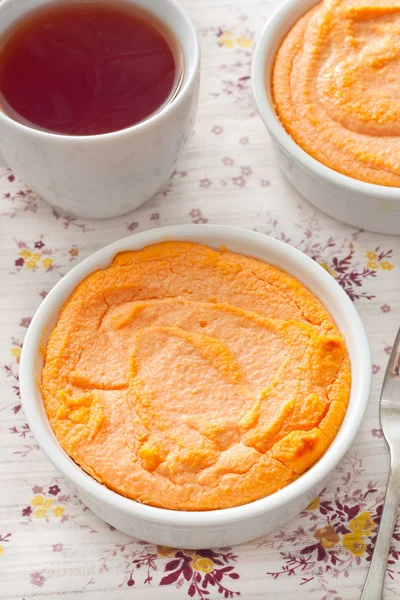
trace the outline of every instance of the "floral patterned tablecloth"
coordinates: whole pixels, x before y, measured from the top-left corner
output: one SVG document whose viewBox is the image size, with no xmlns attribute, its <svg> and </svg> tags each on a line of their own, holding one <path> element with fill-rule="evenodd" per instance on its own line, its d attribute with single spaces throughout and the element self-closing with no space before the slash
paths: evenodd
<svg viewBox="0 0 400 600">
<path fill-rule="evenodd" d="M 275 4 L 274 0 L 243 2 L 239 0 L 185 0 L 185 5 L 197 25 L 202 45 L 202 87 L 195 132 L 175 173 L 162 190 L 142 208 L 122 218 L 99 222 L 62 217 L 27 189 L 9 170 L 0 170 L 0 360 L 2 380 L 0 402 L 0 596 L 2 600 L 54 599 L 115 600 L 129 598 L 152 599 L 287 598 L 294 593 L 297 600 L 357 600 L 365 578 L 380 517 L 389 461 L 378 418 L 378 398 L 384 370 L 400 318 L 400 239 L 355 230 L 323 215 L 302 199 L 283 179 L 276 165 L 271 143 L 253 104 L 250 82 L 251 51 L 261 27 Z M 24 335 L 35 310 L 53 285 L 77 262 L 104 245 L 135 232 L 164 225 L 186 223 L 228 223 L 272 235 L 302 250 L 324 266 L 348 293 L 362 315 L 372 347 L 374 376 L 371 402 L 358 437 L 319 498 L 285 528 L 265 537 L 239 547 L 192 551 L 157 547 L 128 538 L 98 519 L 80 503 L 37 446 L 24 417 L 19 398 L 18 365 Z M 390 556 L 385 599 L 400 597 L 400 526 L 397 527 Z"/>
</svg>

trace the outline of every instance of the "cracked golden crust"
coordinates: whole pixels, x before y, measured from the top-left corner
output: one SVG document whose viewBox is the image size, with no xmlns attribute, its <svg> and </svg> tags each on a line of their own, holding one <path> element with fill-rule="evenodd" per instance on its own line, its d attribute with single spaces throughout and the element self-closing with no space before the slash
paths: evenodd
<svg viewBox="0 0 400 600">
<path fill-rule="evenodd" d="M 119 493 L 151 505 L 180 510 L 207 510 L 239 505 L 261 498 L 287 485 L 318 460 L 334 438 L 345 413 L 350 389 L 350 366 L 344 342 L 329 314 L 315 297 L 294 278 L 258 260 L 183 242 L 166 242 L 116 256 L 109 268 L 93 273 L 78 286 L 64 308 L 48 342 L 42 380 L 42 392 L 49 419 L 59 441 L 72 458 L 93 477 Z"/>
</svg>

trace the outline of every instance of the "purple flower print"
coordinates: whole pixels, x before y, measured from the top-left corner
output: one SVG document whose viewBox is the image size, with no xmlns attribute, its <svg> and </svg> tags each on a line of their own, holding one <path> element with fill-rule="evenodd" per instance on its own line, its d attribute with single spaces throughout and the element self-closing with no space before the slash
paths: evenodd
<svg viewBox="0 0 400 600">
<path fill-rule="evenodd" d="M 220 550 L 179 550 L 161 546 L 151 546 L 145 542 L 139 542 L 134 545 L 132 543 L 122 544 L 118 543 L 103 556 L 100 572 L 109 571 L 108 560 L 119 554 L 125 563 L 124 577 L 119 586 L 134 587 L 139 577 L 144 584 L 151 585 L 154 579 L 158 578 L 158 586 L 171 586 L 171 591 L 175 588 L 186 587 L 186 595 L 197 600 L 204 600 L 211 598 L 232 599 L 242 594 L 230 588 L 234 581 L 240 579 L 240 575 L 236 571 L 235 564 L 239 558 L 228 547 Z"/>
<path fill-rule="evenodd" d="M 55 496 L 59 494 L 61 490 L 60 489 L 58 485 L 53 485 L 49 487 L 49 494 Z"/>
<path fill-rule="evenodd" d="M 227 166 L 232 166 L 234 164 L 234 160 L 230 157 L 224 157 L 222 160 L 223 164 Z"/>
<path fill-rule="evenodd" d="M 249 166 L 242 166 L 241 169 L 241 174 L 246 177 L 250 176 L 252 173 L 252 168 Z"/>
<path fill-rule="evenodd" d="M 210 179 L 206 178 L 201 180 L 199 184 L 201 188 L 209 189 L 212 185 L 212 181 Z"/>
<path fill-rule="evenodd" d="M 373 429 L 371 433 L 372 433 L 372 436 L 380 439 L 383 438 L 383 433 L 381 429 Z"/>
<path fill-rule="evenodd" d="M 224 130 L 222 126 L 218 125 L 216 125 L 212 128 L 211 132 L 215 134 L 216 135 L 220 135 L 222 134 Z"/>
<path fill-rule="evenodd" d="M 24 260 L 21 256 L 19 259 L 15 260 L 15 266 L 20 267 L 22 267 L 23 266 L 25 261 Z"/>
<path fill-rule="evenodd" d="M 32 585 L 35 585 L 39 587 L 42 587 L 45 581 L 45 577 L 40 573 L 39 572 L 35 572 L 31 574 L 30 581 Z"/>
<path fill-rule="evenodd" d="M 43 248 L 45 245 L 43 241 L 41 240 L 38 241 L 34 244 L 35 248 L 39 249 L 39 250 Z"/>
<path fill-rule="evenodd" d="M 373 374 L 377 374 L 380 370 L 380 366 L 375 364 L 373 364 L 372 369 Z"/>
<path fill-rule="evenodd" d="M 243 145 L 247 145 L 249 143 L 249 139 L 246 135 L 245 137 L 240 138 L 239 143 Z"/>
<path fill-rule="evenodd" d="M 27 317 L 22 319 L 21 320 L 19 324 L 21 326 L 19 327 L 28 328 L 32 319 Z"/>
<path fill-rule="evenodd" d="M 22 511 L 22 516 L 27 517 L 31 515 L 32 513 L 32 507 L 30 506 L 26 506 Z"/>
<path fill-rule="evenodd" d="M 63 544 L 59 543 L 52 545 L 52 551 L 55 552 L 61 552 L 63 548 Z"/>
<path fill-rule="evenodd" d="M 391 307 L 387 304 L 385 304 L 380 307 L 380 308 L 382 312 L 386 313 L 391 311 Z"/>
<path fill-rule="evenodd" d="M 240 176 L 232 178 L 232 180 L 235 186 L 242 188 L 246 185 L 246 181 L 242 174 Z"/>
<path fill-rule="evenodd" d="M 127 225 L 127 229 L 132 232 L 136 230 L 139 226 L 139 223 L 137 222 L 132 222 L 128 224 Z"/>
<path fill-rule="evenodd" d="M 208 219 L 204 217 L 203 216 L 200 209 L 192 209 L 189 214 L 189 215 L 192 219 L 193 223 L 198 224 L 204 224 L 208 222 Z"/>
</svg>

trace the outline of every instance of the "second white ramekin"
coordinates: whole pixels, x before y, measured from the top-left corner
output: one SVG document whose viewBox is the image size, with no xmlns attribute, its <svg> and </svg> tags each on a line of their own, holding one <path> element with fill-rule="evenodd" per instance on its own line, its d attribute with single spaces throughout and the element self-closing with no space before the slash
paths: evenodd
<svg viewBox="0 0 400 600">
<path fill-rule="evenodd" d="M 254 51 L 252 69 L 252 84 L 254 97 L 261 117 L 270 134 L 275 146 L 279 165 L 283 173 L 297 191 L 315 206 L 331 216 L 355 227 L 386 234 L 400 234 L 400 188 L 382 186 L 360 181 L 339 173 L 317 161 L 299 147 L 285 130 L 278 118 L 274 109 L 271 91 L 271 75 L 276 53 L 285 36 L 298 19 L 321 0 L 287 0 L 271 15 L 264 28 Z"/>
</svg>

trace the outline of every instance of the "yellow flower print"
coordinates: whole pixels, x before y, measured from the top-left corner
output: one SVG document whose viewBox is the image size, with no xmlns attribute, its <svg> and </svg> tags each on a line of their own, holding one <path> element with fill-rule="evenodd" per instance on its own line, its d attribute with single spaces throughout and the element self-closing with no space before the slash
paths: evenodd
<svg viewBox="0 0 400 600">
<path fill-rule="evenodd" d="M 319 499 L 317 496 L 310 504 L 307 508 L 306 510 L 314 510 L 318 508 L 319 504 Z"/>
<path fill-rule="evenodd" d="M 26 267 L 30 269 L 32 269 L 36 267 L 37 263 L 37 261 L 32 259 L 26 262 Z"/>
<path fill-rule="evenodd" d="M 367 251 L 365 256 L 371 261 L 376 260 L 377 256 L 375 252 L 369 251 Z"/>
<path fill-rule="evenodd" d="M 213 570 L 214 566 L 214 564 L 212 560 L 208 558 L 202 557 L 199 555 L 194 555 L 193 559 L 190 564 L 195 571 L 200 571 L 204 573 L 209 573 Z"/>
<path fill-rule="evenodd" d="M 31 499 L 31 504 L 36 507 L 36 506 L 40 506 L 44 504 L 45 498 L 39 494 Z"/>
<path fill-rule="evenodd" d="M 349 527 L 352 532 L 356 534 L 361 535 L 369 536 L 372 532 L 375 527 L 375 523 L 372 519 L 370 512 L 366 511 L 361 513 L 356 517 L 352 519 L 349 523 Z"/>
<path fill-rule="evenodd" d="M 30 257 L 31 257 L 31 252 L 26 249 L 23 249 L 19 254 L 22 258 L 27 259 Z"/>
<path fill-rule="evenodd" d="M 36 509 L 33 514 L 38 518 L 45 518 L 48 512 L 54 504 L 54 499 L 46 498 L 42 495 L 38 495 L 31 499 L 31 503 Z M 52 509 L 53 514 L 57 517 L 61 517 L 64 513 L 64 508 L 60 506 L 57 506 Z"/>
<path fill-rule="evenodd" d="M 236 39 L 236 41 L 239 46 L 239 47 L 248 49 L 253 47 L 253 41 L 249 39 L 242 36 Z"/>
<path fill-rule="evenodd" d="M 377 270 L 379 267 L 379 263 L 378 263 L 374 261 L 369 261 L 367 264 L 367 268 L 371 269 L 372 270 Z"/>
<path fill-rule="evenodd" d="M 20 347 L 12 347 L 10 351 L 12 356 L 15 358 L 19 358 L 21 354 L 21 350 L 22 351 Z"/>
<path fill-rule="evenodd" d="M 65 509 L 64 508 L 60 506 L 56 506 L 52 511 L 54 515 L 55 516 L 59 518 L 60 517 L 62 517 L 65 511 Z"/>
<path fill-rule="evenodd" d="M 176 550 L 169 547 L 163 546 L 158 546 L 158 556 L 163 558 L 166 557 L 171 557 L 175 556 Z"/>
<path fill-rule="evenodd" d="M 394 267 L 394 265 L 386 261 L 380 263 L 380 265 L 383 270 L 389 270 L 389 271 L 393 269 Z"/>
<path fill-rule="evenodd" d="M 46 268 L 48 268 L 53 265 L 53 259 L 46 257 L 48 258 L 43 259 L 42 261 L 42 265 Z"/>
<path fill-rule="evenodd" d="M 0 554 L 1 556 L 4 552 L 4 547 L 0 545 Z"/>
<path fill-rule="evenodd" d="M 41 254 L 39 253 L 34 253 L 33 255 L 32 253 L 31 259 L 36 261 L 40 260 L 41 256 Z"/>
<path fill-rule="evenodd" d="M 219 45 L 226 48 L 233 48 L 235 45 L 235 40 L 231 31 L 226 31 L 220 36 L 219 41 Z"/>
<path fill-rule="evenodd" d="M 219 39 L 219 46 L 226 48 L 233 48 L 236 46 L 241 47 L 239 48 L 249 49 L 253 47 L 254 43 L 251 39 L 247 38 L 244 36 L 235 37 L 232 31 L 227 30 L 223 32 Z"/>
<path fill-rule="evenodd" d="M 360 534 L 356 533 L 350 533 L 343 536 L 343 543 L 344 547 L 348 550 L 355 556 L 359 557 L 363 555 L 366 549 L 366 546 Z"/>
<path fill-rule="evenodd" d="M 332 526 L 328 525 L 328 526 L 315 530 L 314 536 L 321 544 L 325 548 L 331 548 L 337 544 L 339 540 L 339 536 L 334 530 Z"/>
</svg>

